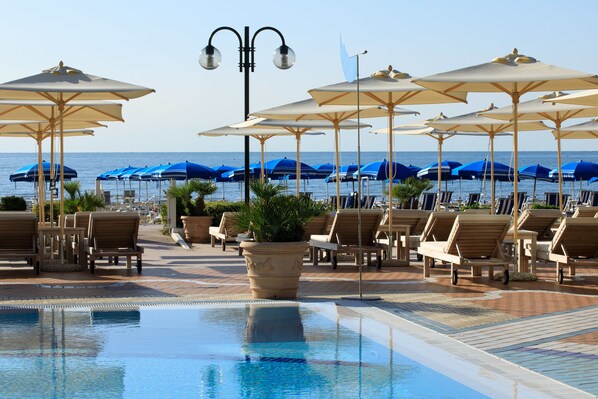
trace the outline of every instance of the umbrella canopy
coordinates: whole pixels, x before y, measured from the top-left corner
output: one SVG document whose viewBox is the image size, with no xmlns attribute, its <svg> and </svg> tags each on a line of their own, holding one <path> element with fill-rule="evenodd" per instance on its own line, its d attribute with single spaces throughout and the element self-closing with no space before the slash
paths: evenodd
<svg viewBox="0 0 598 399">
<path fill-rule="evenodd" d="M 598 89 L 592 89 L 590 90 L 586 90 L 579 92 L 555 98 L 552 102 L 556 103 L 565 104 L 574 104 L 578 105 L 591 106 L 593 107 L 598 106 Z"/>
<path fill-rule="evenodd" d="M 332 182 L 336 182 L 337 177 L 338 175 L 341 181 L 357 181 L 357 176 L 356 178 L 355 173 L 359 169 L 359 165 L 355 164 L 346 165 L 340 166 L 338 173 L 331 173 L 325 180 L 326 183 Z"/>
<path fill-rule="evenodd" d="M 519 54 L 515 48 L 512 53 L 505 56 L 496 58 L 490 62 L 438 74 L 415 80 L 416 83 L 430 89 L 443 93 L 450 93 L 455 91 L 476 92 L 503 92 L 511 97 L 513 120 L 513 145 L 515 176 L 514 181 L 514 198 L 513 225 L 517 227 L 519 210 L 518 199 L 518 181 L 517 177 L 518 159 L 518 107 L 521 95 L 531 92 L 544 91 L 575 90 L 598 88 L 598 76 L 547 64 L 538 61 L 532 57 Z M 517 228 L 514 228 L 514 241 L 517 247 L 518 237 Z"/>
<path fill-rule="evenodd" d="M 390 111 L 378 104 L 355 107 L 357 103 L 346 105 L 328 105 L 322 106 L 312 98 L 264 110 L 251 114 L 253 116 L 275 119 L 298 120 L 326 120 L 333 124 L 335 136 L 335 169 L 340 171 L 339 150 L 339 143 L 340 123 L 351 118 L 366 118 L 387 116 Z M 417 114 L 416 112 L 402 109 L 394 107 L 391 112 L 395 115 L 400 115 Z M 337 207 L 340 207 L 340 176 L 337 176 L 336 183 Z"/>
<path fill-rule="evenodd" d="M 417 167 L 419 166 L 411 165 L 411 164 L 407 166 L 410 170 L 416 174 L 423 168 Z"/>
<path fill-rule="evenodd" d="M 558 136 L 562 139 L 594 139 L 598 138 L 598 119 L 592 119 L 590 121 L 575 125 L 567 127 L 561 128 L 559 133 L 555 129 L 552 132 L 556 139 Z"/>
<path fill-rule="evenodd" d="M 38 163 L 34 163 L 22 167 L 9 176 L 11 182 L 15 182 L 22 181 L 33 182 L 37 182 L 39 177 L 39 172 Z M 74 169 L 64 166 L 64 179 L 69 180 L 77 177 L 77 173 Z M 49 162 L 42 161 L 42 165 L 43 175 L 46 179 L 50 179 L 51 165 Z M 55 170 L 60 169 L 59 165 L 55 165 Z"/>
<path fill-rule="evenodd" d="M 321 105 L 361 105 L 366 106 L 373 105 L 384 106 L 387 110 L 389 139 L 388 144 L 389 161 L 391 166 L 390 174 L 392 175 L 393 155 L 393 142 L 392 138 L 393 120 L 393 108 L 399 105 L 428 104 L 459 102 L 466 102 L 467 93 L 454 91 L 450 95 L 424 89 L 412 81 L 416 79 L 407 73 L 396 71 L 390 65 L 387 70 L 382 70 L 374 73 L 369 77 L 364 78 L 351 82 L 343 82 L 310 90 L 310 95 Z M 392 192 L 392 178 L 389 182 L 389 192 Z M 392 224 L 392 211 L 389 220 L 389 229 Z M 390 205 L 392 209 L 392 194 L 389 198 Z"/>
<path fill-rule="evenodd" d="M 149 167 L 142 167 L 144 168 L 139 168 L 127 170 L 127 171 L 118 175 L 118 180 L 139 180 L 136 174 L 145 170 Z"/>
<path fill-rule="evenodd" d="M 57 103 L 67 103 L 73 100 L 127 100 L 137 98 L 155 92 L 155 90 L 131 84 L 87 74 L 77 69 L 67 66 L 61 61 L 58 66 L 45 70 L 41 73 L 5 83 L 0 85 L 0 98 L 14 100 L 47 100 Z"/>
<path fill-rule="evenodd" d="M 379 161 L 368 164 L 360 168 L 361 177 L 367 177 L 373 180 L 384 181 L 388 180 L 390 176 L 390 164 L 385 158 L 383 161 Z M 403 180 L 416 175 L 411 169 L 395 161 L 392 168 L 393 180 Z M 354 177 L 357 178 L 357 172 L 354 172 Z"/>
<path fill-rule="evenodd" d="M 584 161 L 580 160 L 580 161 L 568 163 L 563 165 L 561 169 L 562 178 L 566 181 L 590 180 L 590 179 L 598 176 L 598 164 L 591 162 Z M 549 172 L 549 178 L 555 179 L 558 172 L 556 169 Z"/>
<path fill-rule="evenodd" d="M 122 104 L 109 102 L 71 101 L 64 107 L 63 118 L 72 121 L 117 121 L 124 122 L 122 115 Z M 58 111 L 56 103 L 48 101 L 16 101 L 1 100 L 0 103 L 0 119 L 7 120 L 36 120 L 49 122 L 57 117 Z"/>
<path fill-rule="evenodd" d="M 233 136 L 247 136 L 252 137 L 260 142 L 261 150 L 261 165 L 264 165 L 265 161 L 265 145 L 266 141 L 274 137 L 283 136 L 295 136 L 295 134 L 284 128 L 275 128 L 270 126 L 264 127 L 257 126 L 237 127 L 232 127 L 240 124 L 232 125 L 198 133 L 198 136 L 214 137 Z M 316 132 L 308 131 L 302 134 L 309 135 L 321 135 L 321 132 Z M 265 179 L 265 172 L 262 167 L 261 174 L 261 179 Z M 252 171 L 249 171 L 251 176 Z"/>
<path fill-rule="evenodd" d="M 285 157 L 265 162 L 264 167 L 266 174 L 270 177 L 275 177 L 287 175 L 291 174 L 295 174 L 296 169 L 300 168 L 301 174 L 315 174 L 316 170 L 310 166 L 304 163 L 300 162 L 299 166 L 297 161 Z"/>
<path fill-rule="evenodd" d="M 590 108 L 587 106 L 556 103 L 552 101 L 556 99 L 567 96 L 567 93 L 559 92 L 554 92 L 547 95 L 544 95 L 536 99 L 520 103 L 518 107 L 518 118 L 521 120 L 551 120 L 555 125 L 556 132 L 555 136 L 557 143 L 557 168 L 559 171 L 562 162 L 561 155 L 561 138 L 560 134 L 561 124 L 567 120 L 573 118 L 580 118 L 598 116 L 598 108 Z M 509 120 L 513 118 L 511 107 L 501 107 L 482 114 L 493 118 Z M 562 193 L 562 175 L 559 179 L 559 193 Z M 561 211 L 563 206 L 561 194 L 559 202 Z"/>
<path fill-rule="evenodd" d="M 208 167 L 203 165 L 186 161 L 179 163 L 168 165 L 163 169 L 152 172 L 152 176 L 162 179 L 188 180 L 189 179 L 212 179 L 221 175 L 222 174 Z"/>
<path fill-rule="evenodd" d="M 112 170 L 112 171 L 107 172 L 106 173 L 99 176 L 105 175 L 105 179 L 108 180 L 120 180 L 120 177 L 125 174 L 132 171 L 136 171 L 142 168 L 132 166 L 129 165 L 129 166 Z"/>
<path fill-rule="evenodd" d="M 238 168 L 221 174 L 220 178 L 225 179 L 228 181 L 243 181 L 244 177 L 245 169 L 243 168 Z M 262 166 L 260 162 L 254 163 L 249 165 L 250 177 L 254 179 L 259 179 L 261 175 Z"/>
<path fill-rule="evenodd" d="M 549 177 L 550 169 L 545 167 L 537 164 L 526 166 L 519 168 L 518 173 L 519 178 L 524 179 L 534 179 L 533 196 L 532 198 L 536 199 L 536 188 L 538 180 L 551 182 L 555 181 Z"/>
<path fill-rule="evenodd" d="M 442 180 L 449 180 L 455 178 L 455 176 L 451 174 L 453 170 L 462 165 L 461 163 L 454 161 L 449 161 L 443 160 L 440 169 Z M 421 169 L 417 173 L 417 178 L 425 178 L 432 179 L 437 177 L 438 171 L 438 162 L 435 162 L 428 165 Z"/>
<path fill-rule="evenodd" d="M 490 162 L 485 160 L 482 160 L 469 163 L 456 168 L 451 173 L 459 178 L 482 179 L 490 179 L 490 171 L 492 166 Z M 502 163 L 494 162 L 495 181 L 514 181 L 514 169 Z"/>
<path fill-rule="evenodd" d="M 548 181 L 554 181 L 549 176 L 550 169 L 539 164 L 533 164 L 535 165 L 530 165 L 519 168 L 519 177 L 522 179 L 534 179 Z"/>
</svg>

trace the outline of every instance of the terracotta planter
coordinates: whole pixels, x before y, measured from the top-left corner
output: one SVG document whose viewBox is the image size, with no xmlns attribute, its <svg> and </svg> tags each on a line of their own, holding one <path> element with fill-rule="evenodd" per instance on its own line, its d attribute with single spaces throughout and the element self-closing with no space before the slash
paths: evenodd
<svg viewBox="0 0 598 399">
<path fill-rule="evenodd" d="M 260 299 L 289 299 L 296 298 L 298 286 L 303 264 L 303 258 L 309 244 L 305 242 L 267 243 L 260 243 L 248 241 L 240 243 L 246 261 L 247 271 L 253 298 Z"/>
<path fill-rule="evenodd" d="M 212 216 L 180 216 L 183 223 L 185 237 L 185 241 L 193 243 L 205 243 L 209 242 L 209 228 L 212 222 Z"/>
</svg>

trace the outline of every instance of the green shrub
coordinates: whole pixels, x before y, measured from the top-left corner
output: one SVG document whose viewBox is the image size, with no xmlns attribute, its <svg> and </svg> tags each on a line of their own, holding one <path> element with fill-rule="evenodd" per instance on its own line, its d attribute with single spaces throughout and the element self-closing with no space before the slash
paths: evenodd
<svg viewBox="0 0 598 399">
<path fill-rule="evenodd" d="M 543 204 L 537 203 L 533 203 L 535 204 L 531 204 L 530 209 L 559 209 L 559 207 L 557 206 Z"/>
<path fill-rule="evenodd" d="M 206 203 L 206 213 L 213 218 L 212 225 L 217 227 L 220 223 L 221 217 L 224 212 L 237 212 L 242 208 L 243 202 L 214 201 Z"/>
<path fill-rule="evenodd" d="M 60 203 L 56 201 L 54 203 L 53 201 L 54 215 L 53 213 L 55 223 L 58 223 L 58 220 L 60 212 Z M 45 222 L 50 222 L 50 206 L 49 202 L 44 203 Z M 32 209 L 33 213 L 39 215 L 39 205 L 35 204 Z"/>
<path fill-rule="evenodd" d="M 8 196 L 0 198 L 0 210 L 5 211 L 23 211 L 27 210 L 27 205 L 25 200 L 23 197 L 13 196 Z"/>
</svg>

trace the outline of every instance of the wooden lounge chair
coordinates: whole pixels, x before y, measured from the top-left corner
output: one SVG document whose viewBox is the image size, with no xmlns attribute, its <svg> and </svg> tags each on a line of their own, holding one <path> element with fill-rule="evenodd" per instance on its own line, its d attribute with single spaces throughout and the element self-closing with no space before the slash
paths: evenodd
<svg viewBox="0 0 598 399">
<path fill-rule="evenodd" d="M 407 235 L 400 235 L 400 247 L 404 248 L 408 251 L 411 249 L 416 250 L 419 245 L 421 235 L 431 212 L 427 211 L 414 209 L 400 209 L 398 210 L 393 210 L 393 226 L 406 226 L 409 228 L 408 241 L 407 240 Z M 388 244 L 389 246 L 388 234 L 389 229 L 388 222 L 389 214 L 386 213 L 381 223 L 377 237 L 380 244 L 384 247 L 386 252 L 388 252 Z M 392 228 L 393 232 L 399 231 L 397 228 Z M 407 252 L 406 260 L 408 261 L 409 257 Z M 396 234 L 395 239 L 398 237 Z"/>
<path fill-rule="evenodd" d="M 14 213 L 0 212 L 0 259 L 23 259 L 28 261 L 34 268 L 35 273 L 39 275 L 40 269 L 40 262 L 38 240 L 38 220 L 36 215 L 28 212 L 18 213 Z"/>
<path fill-rule="evenodd" d="M 94 273 L 95 269 L 95 260 L 104 257 L 114 257 L 114 264 L 117 265 L 119 256 L 126 256 L 127 260 L 127 268 L 131 268 L 131 256 L 137 257 L 137 270 L 140 274 L 142 270 L 142 255 L 144 251 L 143 247 L 137 246 L 137 240 L 139 225 L 139 215 L 134 213 L 99 212 L 95 212 L 90 214 L 88 242 L 84 251 L 89 258 L 90 273 Z"/>
<path fill-rule="evenodd" d="M 304 227 L 303 240 L 305 241 L 309 241 L 312 235 L 322 235 L 327 233 L 329 226 L 329 222 L 331 215 L 329 214 L 314 217 L 307 222 Z"/>
<path fill-rule="evenodd" d="M 573 215 L 573 218 L 589 217 L 591 218 L 595 217 L 598 212 L 598 207 L 594 206 L 589 207 L 585 207 L 581 206 L 583 207 L 578 207 Z"/>
<path fill-rule="evenodd" d="M 330 231 L 327 235 L 312 235 L 310 238 L 310 245 L 312 249 L 313 266 L 318 266 L 318 251 L 322 249 L 330 253 L 333 270 L 337 268 L 337 254 L 342 253 L 357 254 L 361 252 L 368 255 L 368 264 L 372 253 L 376 253 L 377 259 L 377 268 L 381 269 L 381 259 L 382 247 L 376 243 L 375 237 L 383 215 L 383 211 L 377 209 L 361 210 L 361 233 L 362 243 L 359 247 L 358 234 L 358 210 L 347 209 L 337 211 Z"/>
<path fill-rule="evenodd" d="M 524 230 L 538 232 L 537 239 L 540 240 L 548 240 L 552 238 L 553 234 L 551 229 L 558 221 L 562 215 L 558 209 L 525 209 L 522 213 L 518 221 L 518 230 Z"/>
<path fill-rule="evenodd" d="M 464 205 L 468 207 L 472 206 L 480 202 L 481 194 L 481 193 L 477 192 L 479 193 L 470 193 L 468 194 L 468 198 Z"/>
<path fill-rule="evenodd" d="M 435 242 L 427 241 L 421 242 L 418 252 L 424 256 L 424 278 L 430 276 L 430 268 L 432 259 L 437 259 L 451 264 L 452 284 L 458 284 L 458 268 L 462 266 L 470 266 L 472 270 L 472 276 L 481 276 L 481 266 L 488 266 L 490 279 L 493 275 L 493 266 L 498 265 L 504 266 L 503 283 L 508 284 L 509 278 L 508 263 L 503 254 L 501 244 L 509 228 L 510 216 L 458 215 L 455 221 L 447 241 L 439 241 Z"/>
<path fill-rule="evenodd" d="M 460 213 L 454 212 L 433 212 L 430 213 L 420 237 L 420 242 L 429 241 L 447 241 L 453 226 L 455 220 Z"/>
<path fill-rule="evenodd" d="M 563 267 L 569 267 L 569 277 L 575 276 L 575 267 L 579 265 L 587 266 L 585 265 L 598 266 L 598 240 L 595 239 L 598 235 L 598 218 L 564 218 L 554 235 L 552 241 L 537 242 L 536 247 L 536 258 L 556 262 L 556 275 L 557 281 L 561 284 L 564 278 Z M 526 245 L 525 254 L 527 258 L 532 256 L 530 249 Z"/>
<path fill-rule="evenodd" d="M 514 198 L 512 197 L 502 197 L 498 199 L 498 204 L 496 205 L 495 214 L 500 215 L 509 215 L 512 213 L 514 205 Z"/>
<path fill-rule="evenodd" d="M 83 228 L 85 229 L 85 238 L 88 238 L 89 230 L 89 224 L 90 216 L 92 212 L 84 211 L 79 211 L 81 212 L 76 212 L 74 218 L 74 227 Z"/>
<path fill-rule="evenodd" d="M 434 210 L 437 204 L 436 203 L 437 193 L 427 192 L 425 192 L 421 194 L 421 196 L 420 209 L 423 210 L 430 211 Z"/>
<path fill-rule="evenodd" d="M 211 243 L 211 247 L 215 247 L 216 240 L 220 240 L 222 249 L 224 252 L 226 249 L 226 242 L 236 242 L 236 238 L 238 233 L 237 220 L 237 212 L 224 212 L 222 215 L 219 226 L 209 226 L 209 232 Z"/>
</svg>

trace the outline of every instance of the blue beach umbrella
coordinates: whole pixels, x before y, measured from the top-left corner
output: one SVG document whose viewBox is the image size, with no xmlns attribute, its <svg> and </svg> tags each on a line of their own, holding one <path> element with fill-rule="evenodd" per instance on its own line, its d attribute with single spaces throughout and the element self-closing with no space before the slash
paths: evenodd
<svg viewBox="0 0 598 399">
<path fill-rule="evenodd" d="M 356 177 L 354 176 L 354 172 L 358 171 L 359 166 L 356 164 L 351 164 L 347 165 L 339 166 L 339 175 L 340 181 L 356 181 Z M 326 183 L 335 182 L 336 180 L 336 173 L 331 173 L 328 177 L 324 178 Z"/>
<path fill-rule="evenodd" d="M 389 170 L 390 164 L 385 158 L 384 160 L 371 163 L 361 167 L 360 172 L 362 177 L 366 177 L 372 180 L 376 180 L 380 181 L 389 179 Z M 408 167 L 397 162 L 393 162 L 392 166 L 393 176 L 393 181 L 400 180 L 404 180 L 416 174 L 410 169 Z M 354 172 L 354 177 L 357 178 L 358 174 Z"/>
<path fill-rule="evenodd" d="M 454 161 L 450 161 L 442 161 L 441 166 L 441 176 L 442 180 L 458 179 L 458 177 L 452 175 L 452 171 L 462 165 L 461 163 Z M 425 178 L 433 180 L 437 179 L 438 166 L 438 162 L 434 162 L 426 166 L 417 172 L 417 178 Z"/>
<path fill-rule="evenodd" d="M 289 175 L 295 175 L 297 168 L 297 163 L 295 160 L 284 157 L 266 162 L 264 165 L 265 174 L 270 177 L 277 177 Z M 315 174 L 316 170 L 310 166 L 300 161 L 300 170 L 301 174 Z"/>
<path fill-rule="evenodd" d="M 37 182 L 39 177 L 38 168 L 38 163 L 34 163 L 22 167 L 9 176 L 10 181 L 15 182 Z M 64 166 L 64 180 L 69 180 L 77 177 L 77 173 L 74 169 Z M 42 164 L 42 168 L 45 180 L 50 180 L 50 173 L 51 165 L 49 162 L 43 161 Z M 56 171 L 56 175 L 59 176 L 60 174 L 60 165 L 56 162 L 54 170 Z"/>
<path fill-rule="evenodd" d="M 419 166 L 411 165 L 411 164 L 407 166 L 413 173 L 417 174 L 422 168 L 418 167 Z"/>
<path fill-rule="evenodd" d="M 187 179 L 210 179 L 221 176 L 221 174 L 213 169 L 203 165 L 186 161 L 184 162 L 178 163 L 166 166 L 164 169 L 152 173 L 152 176 L 162 179 L 189 180 Z"/>
<path fill-rule="evenodd" d="M 244 180 L 244 176 L 245 168 L 239 168 L 237 169 L 231 170 L 227 172 L 221 173 L 220 178 L 225 179 L 229 179 L 226 181 L 232 181 L 236 182 Z M 249 165 L 249 174 L 251 179 L 259 179 L 261 175 L 261 163 L 257 162 Z"/>
<path fill-rule="evenodd" d="M 491 162 L 484 160 L 469 163 L 456 168 L 451 173 L 459 178 L 472 179 L 490 179 L 491 175 Z M 494 162 L 494 177 L 495 181 L 513 181 L 514 177 L 514 169 L 502 163 Z"/>
<path fill-rule="evenodd" d="M 224 202 L 225 198 L 225 182 L 231 182 L 231 179 L 222 176 L 226 172 L 228 172 L 239 168 L 231 166 L 230 166 L 222 164 L 220 165 L 213 168 L 213 169 L 219 173 L 221 175 L 214 178 L 214 182 L 221 182 L 222 184 L 222 199 Z"/>
<path fill-rule="evenodd" d="M 589 180 L 594 177 L 598 177 L 598 164 L 591 162 L 584 161 L 580 160 L 581 161 L 573 162 L 562 165 L 561 169 L 563 180 L 568 181 Z M 558 178 L 558 170 L 554 168 L 549 174 L 550 178 Z"/>
<path fill-rule="evenodd" d="M 116 172 L 118 170 L 116 169 L 112 169 L 114 170 L 107 171 L 102 173 L 95 178 L 98 180 L 104 181 L 108 180 L 108 176 Z"/>
<path fill-rule="evenodd" d="M 524 166 L 518 169 L 519 178 L 524 179 L 534 179 L 533 194 L 533 198 L 536 198 L 536 188 L 538 180 L 550 182 L 554 182 L 556 180 L 549 178 L 550 169 L 539 164 Z"/>
</svg>

